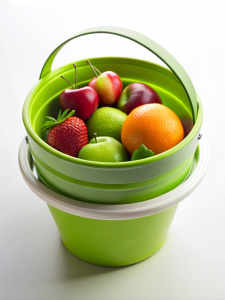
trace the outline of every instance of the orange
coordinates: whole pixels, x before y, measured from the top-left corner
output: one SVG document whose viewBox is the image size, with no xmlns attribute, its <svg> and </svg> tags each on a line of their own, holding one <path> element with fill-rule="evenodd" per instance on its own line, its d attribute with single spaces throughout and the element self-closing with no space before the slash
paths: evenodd
<svg viewBox="0 0 225 300">
<path fill-rule="evenodd" d="M 181 122 L 177 115 L 173 111 L 167 107 L 161 104 L 146 104 L 136 108 L 132 111 L 125 120 L 122 127 L 121 135 L 121 139 L 123 144 L 131 156 L 134 151 L 138 149 L 141 144 L 145 145 L 148 149 L 152 150 L 156 154 L 161 153 L 175 146 L 183 140 L 184 136 L 184 130 Z"/>
</svg>

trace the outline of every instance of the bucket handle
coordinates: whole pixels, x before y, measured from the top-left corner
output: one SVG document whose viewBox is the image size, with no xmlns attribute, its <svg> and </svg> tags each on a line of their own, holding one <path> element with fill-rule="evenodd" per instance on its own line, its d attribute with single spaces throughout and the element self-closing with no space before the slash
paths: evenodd
<svg viewBox="0 0 225 300">
<path fill-rule="evenodd" d="M 145 36 L 135 31 L 124 28 L 118 27 L 107 27 L 97 27 L 86 29 L 81 31 L 58 46 L 50 55 L 46 61 L 43 67 L 40 76 L 40 80 L 46 75 L 51 72 L 52 63 L 54 59 L 57 54 L 62 48 L 65 45 L 70 41 L 78 37 L 91 34 L 100 33 L 104 33 L 116 35 L 129 39 L 139 44 L 150 51 L 163 61 L 175 75 L 178 79 L 183 87 L 188 97 L 192 111 L 193 119 L 194 123 L 196 121 L 198 109 L 198 104 L 196 92 L 192 83 L 189 77 L 186 72 L 176 59 L 162 47 L 152 40 Z"/>
</svg>

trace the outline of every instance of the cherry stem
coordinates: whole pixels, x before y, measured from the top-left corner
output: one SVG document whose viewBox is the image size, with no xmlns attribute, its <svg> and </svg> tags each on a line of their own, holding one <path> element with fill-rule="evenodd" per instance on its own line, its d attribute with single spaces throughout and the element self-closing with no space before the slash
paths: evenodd
<svg viewBox="0 0 225 300">
<path fill-rule="evenodd" d="M 97 133 L 92 134 L 94 135 L 95 141 L 97 144 Z"/>
<path fill-rule="evenodd" d="M 63 76 L 60 77 L 62 78 L 68 82 L 74 89 L 76 89 L 72 83 Z"/>
<path fill-rule="evenodd" d="M 92 65 L 89 60 L 85 61 L 89 64 L 96 76 L 97 78 L 98 76 L 98 74 L 97 74 L 95 69 Z"/>
<path fill-rule="evenodd" d="M 101 73 L 101 71 L 94 66 L 92 67 L 98 72 L 99 72 L 100 75 Z"/>
<path fill-rule="evenodd" d="M 77 90 L 77 67 L 74 63 L 73 65 L 75 69 L 75 87 Z"/>
</svg>

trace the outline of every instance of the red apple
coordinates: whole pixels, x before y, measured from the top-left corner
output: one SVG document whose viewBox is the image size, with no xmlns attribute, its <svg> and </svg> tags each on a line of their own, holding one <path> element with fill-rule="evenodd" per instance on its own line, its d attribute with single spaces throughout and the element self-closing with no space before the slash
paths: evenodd
<svg viewBox="0 0 225 300">
<path fill-rule="evenodd" d="M 96 91 L 93 88 L 89 87 L 82 87 L 84 88 L 74 89 L 67 89 L 65 90 L 60 94 L 59 101 L 62 110 L 65 110 L 69 108 L 71 110 L 75 110 L 75 115 L 79 118 L 83 120 L 87 120 L 95 111 L 97 109 L 99 100 L 98 99 L 98 95 Z"/>
<path fill-rule="evenodd" d="M 96 72 L 97 69 L 91 65 L 89 61 L 87 61 L 92 68 L 96 75 L 96 77 L 91 80 L 88 85 L 93 88 L 95 89 L 98 94 L 99 98 L 99 104 L 102 106 L 113 106 L 118 100 L 120 96 L 122 89 L 122 83 L 120 77 L 115 72 L 109 71 L 104 72 L 99 75 Z"/>
<path fill-rule="evenodd" d="M 72 88 L 74 89 L 67 89 L 62 92 L 59 97 L 59 102 L 62 109 L 63 110 L 69 109 L 71 110 L 75 110 L 75 116 L 83 120 L 83 121 L 86 120 L 94 113 L 98 106 L 99 100 L 97 92 L 93 88 L 89 86 L 83 87 L 78 89 L 77 87 L 76 80 L 76 72 L 75 73 L 75 86 L 73 86 L 67 79 L 62 76 L 61 77 L 71 84 Z M 74 64 L 75 70 L 76 70 L 76 66 Z"/>
<path fill-rule="evenodd" d="M 120 97 L 117 103 L 117 108 L 126 113 L 127 114 L 129 114 L 133 109 L 137 107 L 145 104 L 156 103 L 162 104 L 162 100 L 161 99 L 154 89 L 153 89 L 149 86 L 143 83 L 132 83 L 126 87 L 122 92 Z"/>
</svg>

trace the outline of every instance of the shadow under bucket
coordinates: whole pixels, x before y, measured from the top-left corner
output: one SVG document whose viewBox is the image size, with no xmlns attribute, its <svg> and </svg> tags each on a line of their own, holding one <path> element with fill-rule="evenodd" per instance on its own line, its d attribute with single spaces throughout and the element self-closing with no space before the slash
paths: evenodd
<svg viewBox="0 0 225 300">
<path fill-rule="evenodd" d="M 138 203 L 117 205 L 103 205 L 83 202 L 66 197 L 50 189 L 34 176 L 33 171 L 33 160 L 28 146 L 25 140 L 22 142 L 19 153 L 19 163 L 22 174 L 27 184 L 35 194 L 46 202 L 58 228 L 61 238 L 65 246 L 74 254 L 78 257 L 90 263 L 106 266 L 123 266 L 133 264 L 143 260 L 155 253 L 165 242 L 170 226 L 179 203 L 191 193 L 199 184 L 205 174 L 209 158 L 209 150 L 205 135 L 196 150 L 191 170 L 187 178 L 173 190 L 156 198 Z"/>
</svg>

